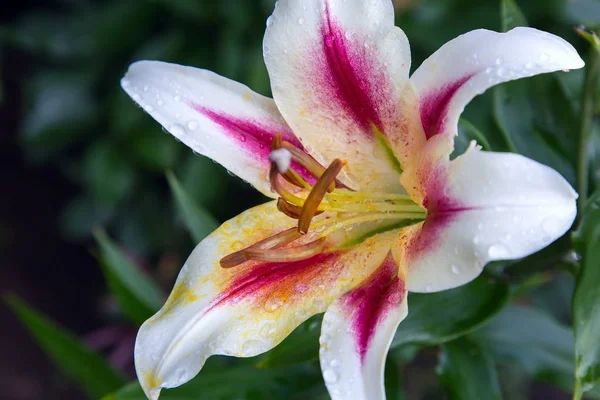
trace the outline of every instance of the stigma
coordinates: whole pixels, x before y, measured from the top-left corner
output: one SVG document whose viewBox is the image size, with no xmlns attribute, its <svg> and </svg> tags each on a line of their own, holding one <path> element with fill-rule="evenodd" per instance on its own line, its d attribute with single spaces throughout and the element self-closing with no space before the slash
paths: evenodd
<svg viewBox="0 0 600 400">
<path fill-rule="evenodd" d="M 380 224 L 394 228 L 411 225 L 426 219 L 426 210 L 412 201 L 407 194 L 362 192 L 350 189 L 338 182 L 337 178 L 347 163 L 339 159 L 333 160 L 326 168 L 301 149 L 286 141 L 279 134 L 274 137 L 270 156 L 271 166 L 269 172 L 269 179 L 272 191 L 278 195 L 277 210 L 289 217 L 297 220 L 297 226 L 283 231 L 260 241 L 244 249 L 232 253 L 221 259 L 220 263 L 223 268 L 232 268 L 249 261 L 278 262 L 289 262 L 305 260 L 330 249 L 334 250 L 340 244 L 340 240 L 331 240 L 337 231 L 350 229 L 367 224 L 377 233 L 381 232 Z M 290 166 L 293 162 L 303 168 L 317 180 L 312 186 Z M 311 229 L 316 232 L 316 239 L 307 243 L 297 244 Z M 327 212 L 326 217 L 316 221 L 315 217 Z M 295 194 L 286 189 L 291 186 L 297 188 Z"/>
</svg>

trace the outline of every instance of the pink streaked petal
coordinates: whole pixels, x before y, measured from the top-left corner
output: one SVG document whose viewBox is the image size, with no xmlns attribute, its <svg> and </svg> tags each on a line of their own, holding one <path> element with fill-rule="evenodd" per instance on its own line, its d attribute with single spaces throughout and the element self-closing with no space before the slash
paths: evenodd
<svg viewBox="0 0 600 400">
<path fill-rule="evenodd" d="M 397 327 L 407 314 L 406 290 L 403 281 L 398 274 L 399 268 L 390 253 L 376 271 L 359 286 L 331 305 L 324 316 L 321 340 L 320 361 L 325 382 L 332 399 L 354 399 L 361 400 L 386 399 L 383 383 L 383 372 L 388 349 Z"/>
<path fill-rule="evenodd" d="M 475 96 L 482 93 L 493 85 L 512 80 L 555 71 L 581 68 L 584 64 L 575 50 L 568 42 L 554 35 L 531 28 L 516 28 L 508 32 L 500 33 L 482 29 L 469 32 L 454 39 L 443 46 L 424 62 L 410 78 L 418 95 L 423 126 L 428 139 L 436 135 L 443 135 L 451 143 L 457 132 L 458 119 L 464 108 Z"/>
<path fill-rule="evenodd" d="M 252 184 L 265 195 L 273 197 L 268 179 L 269 162 L 268 156 L 273 136 L 280 132 L 285 139 L 299 145 L 298 141 L 280 114 L 273 100 L 252 92 L 248 87 L 217 75 L 209 71 L 167 63 L 152 61 L 141 61 L 131 65 L 122 82 L 122 87 L 136 102 L 168 131 L 194 151 L 211 158 L 238 176 Z"/>
<path fill-rule="evenodd" d="M 462 285 L 477 277 L 488 262 L 498 260 L 508 260 L 521 258 L 538 251 L 563 235 L 570 227 L 576 214 L 576 194 L 564 178 L 554 170 L 517 154 L 483 152 L 472 146 L 465 154 L 450 162 L 442 158 L 438 158 L 443 179 L 435 176 L 427 187 L 426 198 L 436 199 L 429 208 L 426 222 L 403 229 L 393 250 L 396 258 L 407 266 L 407 287 L 409 291 L 424 292 L 444 290 Z"/>
<path fill-rule="evenodd" d="M 138 376 L 147 395 L 156 400 L 162 388 L 175 387 L 185 383 L 198 373 L 208 357 L 215 354 L 249 357 L 263 353 L 281 342 L 289 333 L 310 316 L 325 311 L 329 304 L 359 284 L 383 262 L 396 236 L 388 233 L 376 236 L 353 248 L 320 254 L 306 260 L 287 263 L 270 263 L 250 261 L 230 269 L 221 268 L 218 261 L 226 255 L 295 225 L 293 220 L 276 211 L 276 204 L 272 202 L 247 211 L 224 224 L 196 247 L 181 271 L 176 284 L 165 306 L 141 327 L 136 342 L 135 357 Z M 317 234 L 309 232 L 298 244 L 313 240 Z M 322 213 L 317 219 L 331 216 Z"/>
<path fill-rule="evenodd" d="M 344 172 L 356 189 L 401 190 L 398 180 L 398 162 L 402 165 L 413 151 L 423 145 L 425 138 L 419 119 L 416 96 L 408 80 L 408 72 L 410 65 L 410 50 L 404 33 L 393 25 L 393 8 L 391 2 L 383 0 L 373 2 L 330 0 L 310 0 L 305 2 L 282 0 L 269 21 L 264 43 L 265 58 L 271 79 L 274 96 L 280 110 L 305 146 L 319 151 L 315 158 L 326 164 L 336 157 L 350 162 Z M 388 146 L 396 153 L 392 156 Z M 388 143 L 383 146 L 381 138 Z"/>
<path fill-rule="evenodd" d="M 247 156 L 253 159 L 258 163 L 262 165 L 265 171 L 269 169 L 270 165 L 269 156 L 274 137 L 279 133 L 283 140 L 287 141 L 299 148 L 303 150 L 303 146 L 300 142 L 294 135 L 289 128 L 283 129 L 281 124 L 277 124 L 270 121 L 238 118 L 225 112 L 221 112 L 213 110 L 207 107 L 190 102 L 189 106 L 221 128 L 222 133 L 228 136 L 241 149 L 245 152 Z M 298 173 L 306 180 L 313 185 L 315 181 L 313 176 L 309 174 L 307 170 L 293 162 L 291 166 Z"/>
</svg>

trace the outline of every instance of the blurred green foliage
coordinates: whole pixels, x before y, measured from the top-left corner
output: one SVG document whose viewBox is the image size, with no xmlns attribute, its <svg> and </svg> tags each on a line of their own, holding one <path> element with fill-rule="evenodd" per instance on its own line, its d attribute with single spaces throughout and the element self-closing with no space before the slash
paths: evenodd
<svg viewBox="0 0 600 400">
<path fill-rule="evenodd" d="M 85 241 L 95 233 L 98 246 L 98 261 L 124 321 L 136 327 L 160 306 L 164 297 L 160 287 L 170 287 L 173 277 L 156 267 L 143 274 L 136 259 L 153 260 L 169 253 L 184 256 L 220 222 L 263 200 L 254 190 L 209 160 L 197 156 L 167 134 L 123 93 L 118 82 L 130 63 L 142 59 L 155 59 L 206 68 L 243 83 L 260 93 L 270 95 L 268 76 L 262 58 L 261 42 L 266 18 L 273 10 L 274 0 L 84 0 L 62 2 L 60 8 L 31 10 L 0 31 L 2 44 L 33 59 L 22 84 L 23 112 L 19 135 L 21 147 L 30 163 L 57 168 L 80 189 L 61 214 L 61 230 L 68 240 Z M 403 382 L 421 357 L 436 348 L 440 386 L 430 386 L 431 380 L 419 379 L 425 389 L 412 388 L 406 398 L 423 398 L 425 392 L 440 397 L 445 390 L 450 399 L 512 398 L 513 375 L 501 372 L 507 367 L 522 370 L 529 378 L 519 396 L 525 398 L 530 380 L 546 381 L 568 392 L 577 386 L 581 395 L 597 383 L 600 358 L 597 337 L 600 273 L 597 196 L 580 216 L 584 222 L 576 235 L 576 254 L 568 236 L 539 254 L 511 264 L 495 263 L 475 282 L 451 291 L 427 295 L 410 295 L 410 315 L 400 326 L 387 362 L 386 386 L 390 400 L 404 398 Z M 455 145 L 459 155 L 473 139 L 487 150 L 518 152 L 558 169 L 574 186 L 584 167 L 585 185 L 584 200 L 600 183 L 600 131 L 595 121 L 600 110 L 600 92 L 597 87 L 586 87 L 591 96 L 583 97 L 586 70 L 537 77 L 501 85 L 480 96 L 466 109 Z M 414 69 L 443 43 L 476 27 L 503 30 L 526 24 L 561 35 L 586 55 L 589 44 L 576 35 L 572 28 L 583 23 L 592 30 L 600 26 L 600 1 L 594 0 L 463 0 L 397 0 L 397 25 L 403 28 L 411 42 Z M 249 360 L 211 359 L 199 377 L 179 389 L 165 392 L 165 399 L 197 399 L 326 398 L 318 364 L 319 315 L 298 328 L 283 344 L 265 355 Z M 123 378 L 75 338 L 13 297 L 8 302 L 51 357 L 93 397 L 104 395 L 106 400 L 144 399 L 137 382 L 116 391 Z M 589 145 L 580 141 L 581 125 L 590 124 Z M 575 280 L 578 284 L 571 315 L 571 301 Z M 598 388 L 589 397 L 600 398 Z M 582 151 L 589 160 L 581 165 Z M 575 319 L 575 336 L 569 325 Z M 592 114 L 581 113 L 591 105 Z"/>
</svg>

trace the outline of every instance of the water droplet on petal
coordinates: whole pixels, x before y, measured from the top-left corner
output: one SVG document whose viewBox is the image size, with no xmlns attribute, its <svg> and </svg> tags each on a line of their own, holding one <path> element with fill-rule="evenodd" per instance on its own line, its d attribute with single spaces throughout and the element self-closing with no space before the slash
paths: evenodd
<svg viewBox="0 0 600 400">
<path fill-rule="evenodd" d="M 190 131 L 195 131 L 198 127 L 198 122 L 194 120 L 192 120 L 188 122 L 187 126 Z"/>
<path fill-rule="evenodd" d="M 180 102 L 181 100 L 181 96 L 177 95 L 173 97 L 175 98 L 174 99 L 176 102 Z"/>
<path fill-rule="evenodd" d="M 544 219 L 541 226 L 544 233 L 548 235 L 553 237 L 556 236 L 561 233 L 561 226 L 560 222 L 557 218 L 551 217 Z"/>
<path fill-rule="evenodd" d="M 340 366 L 341 364 L 340 360 L 334 359 L 330 361 L 330 365 L 332 368 L 336 368 Z"/>
<path fill-rule="evenodd" d="M 454 265 L 452 265 L 451 268 L 452 273 L 456 275 L 460 274 L 460 270 L 458 266 Z"/>
<path fill-rule="evenodd" d="M 266 350 L 266 345 L 262 341 L 254 340 L 249 340 L 245 342 L 244 342 L 241 347 L 241 351 L 242 355 L 247 356 L 253 356 L 258 354 L 261 353 Z"/>
<path fill-rule="evenodd" d="M 184 135 L 185 131 L 183 127 L 181 125 L 177 124 L 173 124 L 168 129 L 171 134 L 175 136 L 180 136 Z"/>
<path fill-rule="evenodd" d="M 304 24 L 305 20 L 305 18 L 301 18 L 303 17 L 299 18 L 298 22 L 300 25 Z"/>
<path fill-rule="evenodd" d="M 332 384 L 337 382 L 338 378 L 338 376 L 336 372 L 330 369 L 328 369 L 323 372 L 323 377 L 326 383 Z"/>
<path fill-rule="evenodd" d="M 493 244 L 488 250 L 488 255 L 490 259 L 497 260 L 505 259 L 510 257 L 510 252 L 508 248 L 504 245 L 502 244 Z"/>
<path fill-rule="evenodd" d="M 145 105 L 143 108 L 146 112 L 150 113 L 154 111 L 154 107 L 148 104 L 149 105 Z"/>
<path fill-rule="evenodd" d="M 322 334 L 319 339 L 319 343 L 323 345 L 324 344 L 326 343 L 330 340 L 330 336 L 327 334 Z"/>
<path fill-rule="evenodd" d="M 545 53 L 541 53 L 539 57 L 539 60 L 542 62 L 547 62 L 549 59 L 549 55 Z"/>
</svg>

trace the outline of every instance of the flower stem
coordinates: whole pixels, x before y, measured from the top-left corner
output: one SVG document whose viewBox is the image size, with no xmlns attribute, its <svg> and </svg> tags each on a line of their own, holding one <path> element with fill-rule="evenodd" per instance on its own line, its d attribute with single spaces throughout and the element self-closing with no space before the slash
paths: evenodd
<svg viewBox="0 0 600 400">
<path fill-rule="evenodd" d="M 594 98 L 600 72 L 600 45 L 593 43 L 590 49 L 583 94 L 582 105 L 581 123 L 580 128 L 577 173 L 577 187 L 579 195 L 578 206 L 578 217 L 581 218 L 585 207 L 588 195 L 589 167 L 589 148 L 594 116 Z"/>
</svg>

